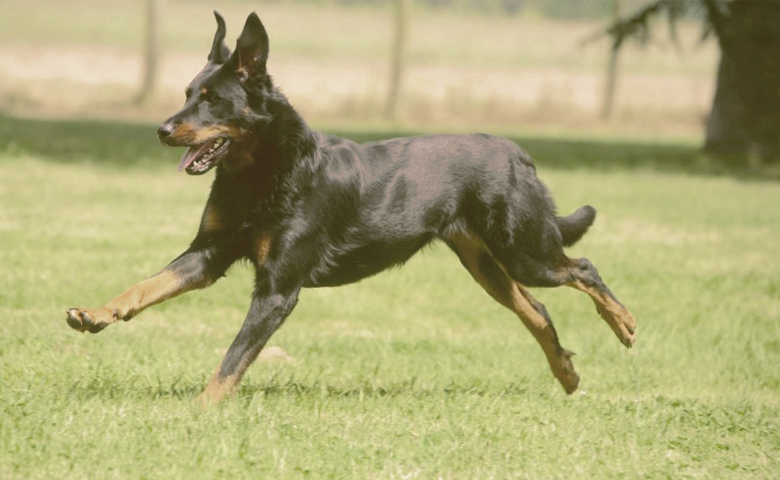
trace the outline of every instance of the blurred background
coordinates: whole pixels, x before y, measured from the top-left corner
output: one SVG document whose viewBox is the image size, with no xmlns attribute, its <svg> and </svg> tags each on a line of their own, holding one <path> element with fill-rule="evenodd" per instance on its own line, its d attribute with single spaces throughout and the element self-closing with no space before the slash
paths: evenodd
<svg viewBox="0 0 780 480">
<path fill-rule="evenodd" d="M 719 53 L 717 41 L 701 41 L 702 21 L 694 15 L 676 21 L 677 44 L 659 34 L 659 40 L 644 46 L 628 41 L 614 58 L 611 38 L 603 33 L 609 25 L 651 3 L 645 0 L 225 0 L 3 0 L 0 18 L 0 111 L 17 116 L 136 120 L 157 123 L 181 107 L 185 87 L 204 64 L 216 25 L 211 11 L 217 9 L 228 21 L 228 44 L 232 47 L 248 13 L 256 10 L 269 32 L 271 47 L 269 71 L 297 109 L 317 128 L 387 127 L 429 130 L 466 130 L 565 133 L 599 133 L 645 139 L 682 138 L 701 144 L 706 120 L 713 98 Z M 669 28 L 664 17 L 652 20 L 660 32 Z"/>
</svg>

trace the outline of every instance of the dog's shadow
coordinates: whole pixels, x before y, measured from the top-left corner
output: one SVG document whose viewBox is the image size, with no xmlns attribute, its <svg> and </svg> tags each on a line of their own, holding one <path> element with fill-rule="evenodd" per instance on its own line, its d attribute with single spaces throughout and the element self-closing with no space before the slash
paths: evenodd
<svg viewBox="0 0 780 480">
<path fill-rule="evenodd" d="M 417 399 L 444 396 L 459 396 L 464 395 L 485 397 L 492 396 L 520 396 L 528 393 L 528 385 L 532 382 L 500 384 L 461 382 L 451 381 L 447 383 L 430 383 L 420 382 L 413 377 L 405 380 L 384 382 L 374 380 L 358 381 L 351 384 L 338 384 L 319 381 L 301 381 L 293 379 L 282 382 L 273 380 L 257 383 L 248 382 L 237 390 L 235 397 L 245 399 L 261 396 L 268 398 L 285 398 L 304 399 L 308 398 L 335 399 L 374 399 L 407 397 Z"/>
<path fill-rule="evenodd" d="M 185 401 L 196 398 L 202 391 L 207 379 L 188 378 L 180 377 L 172 379 L 143 379 L 135 376 L 123 379 L 107 376 L 93 374 L 91 377 L 85 377 L 78 379 L 71 384 L 67 392 L 68 396 L 80 400 L 97 400 L 104 401 L 142 399 L 155 400 L 166 399 L 181 400 Z"/>
<path fill-rule="evenodd" d="M 446 396 L 510 397 L 528 395 L 530 381 L 498 384 L 469 382 L 429 383 L 420 382 L 413 378 L 395 382 L 365 381 L 338 385 L 316 380 L 298 380 L 293 378 L 282 381 L 272 378 L 267 380 L 242 384 L 233 395 L 233 401 L 249 402 L 256 398 L 300 400 L 312 399 L 343 400 L 360 399 L 388 399 L 406 397 L 417 399 Z M 79 400 L 113 401 L 118 400 L 178 400 L 189 402 L 196 400 L 203 390 L 208 379 L 184 378 L 152 381 L 134 378 L 124 380 L 97 375 L 77 380 L 69 387 L 68 395 Z"/>
</svg>

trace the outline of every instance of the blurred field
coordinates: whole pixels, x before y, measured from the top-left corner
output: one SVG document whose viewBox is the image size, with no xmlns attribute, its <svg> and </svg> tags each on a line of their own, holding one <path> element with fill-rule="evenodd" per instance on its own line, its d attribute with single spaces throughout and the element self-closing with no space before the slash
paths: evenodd
<svg viewBox="0 0 780 480">
<path fill-rule="evenodd" d="M 555 320 L 563 345 L 578 353 L 574 361 L 582 377 L 580 392 L 568 398 L 552 377 L 539 348 L 515 317 L 488 298 L 446 248 L 431 248 L 404 267 L 348 287 L 304 291 L 298 307 L 272 341 L 294 360 L 269 360 L 252 366 L 237 396 L 221 407 L 203 411 L 191 405 L 237 331 L 248 304 L 252 273 L 241 265 L 213 287 L 175 299 L 96 336 L 75 334 L 64 322 L 65 307 L 99 305 L 129 285 L 159 269 L 185 248 L 195 231 L 211 178 L 176 174 L 176 150 L 155 146 L 154 125 L 0 119 L 0 198 L 0 379 L 0 475 L 3 479 L 74 478 L 773 478 L 780 467 L 780 289 L 776 242 L 780 235 L 780 195 L 775 182 L 723 177 L 705 169 L 675 170 L 662 159 L 695 159 L 695 146 L 658 146 L 532 139 L 525 142 L 563 213 L 587 202 L 599 208 L 597 223 L 570 255 L 589 257 L 639 321 L 639 341 L 630 352 L 622 347 L 585 297 L 572 289 L 535 290 Z M 353 138 L 380 137 L 382 132 L 358 132 Z"/>
<path fill-rule="evenodd" d="M 0 108 L 21 113 L 159 120 L 180 106 L 184 86 L 202 67 L 215 27 L 211 9 L 221 10 L 228 22 L 228 38 L 231 46 L 250 10 L 257 10 L 271 35 L 270 71 L 293 102 L 313 124 L 380 124 L 385 99 L 392 18 L 388 9 L 348 8 L 324 5 L 290 5 L 275 3 L 168 1 L 164 16 L 164 54 L 159 95 L 152 104 L 140 108 L 130 104 L 140 83 L 140 57 L 143 28 L 143 2 L 94 0 L 51 1 L 5 2 L 0 20 Z M 447 10 L 429 11 L 417 8 L 412 15 L 409 59 L 398 123 L 414 127 L 465 128 L 506 127 L 544 130 L 621 131 L 655 138 L 700 136 L 712 94 L 717 52 L 713 43 L 697 47 L 698 25 L 683 25 L 680 30 L 686 50 L 681 53 L 669 45 L 644 49 L 631 46 L 621 56 L 616 110 L 612 121 L 599 122 L 608 49 L 604 40 L 583 45 L 583 41 L 603 28 L 604 22 L 585 20 L 554 21 L 535 16 L 487 16 Z"/>
</svg>

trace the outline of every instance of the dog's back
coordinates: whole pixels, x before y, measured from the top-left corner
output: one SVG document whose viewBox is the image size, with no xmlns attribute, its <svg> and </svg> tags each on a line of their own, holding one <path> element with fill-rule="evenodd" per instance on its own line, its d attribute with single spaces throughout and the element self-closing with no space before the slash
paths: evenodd
<svg viewBox="0 0 780 480">
<path fill-rule="evenodd" d="M 358 187 L 361 221 L 377 222 L 376 227 L 389 223 L 402 229 L 420 229 L 439 235 L 452 222 L 465 215 L 474 215 L 479 208 L 476 204 L 493 206 L 510 205 L 516 209 L 534 209 L 528 212 L 514 212 L 519 218 L 553 213 L 554 206 L 547 190 L 537 177 L 534 165 L 530 157 L 515 143 L 505 139 L 484 134 L 438 135 L 399 138 L 359 145 L 349 141 L 339 141 L 329 136 L 322 136 L 327 142 L 320 141 L 320 154 L 329 179 Z M 355 177 L 345 182 L 346 172 Z"/>
</svg>

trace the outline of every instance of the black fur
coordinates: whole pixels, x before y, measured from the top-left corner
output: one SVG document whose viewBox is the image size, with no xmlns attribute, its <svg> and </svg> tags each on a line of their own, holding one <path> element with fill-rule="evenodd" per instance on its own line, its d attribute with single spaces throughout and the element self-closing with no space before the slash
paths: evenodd
<svg viewBox="0 0 780 480">
<path fill-rule="evenodd" d="M 255 298 L 246 325 L 235 342 L 244 347 L 231 348 L 222 371 L 230 375 L 249 351 L 259 350 L 292 307 L 301 287 L 338 286 L 356 281 L 402 263 L 427 244 L 460 231 L 474 230 L 497 257 L 510 259 L 513 277 L 526 286 L 546 286 L 556 283 L 538 265 L 563 262 L 561 246 L 574 244 L 594 221 L 595 209 L 584 207 L 568 217 L 557 217 L 548 191 L 538 179 L 532 159 L 512 141 L 481 134 L 461 136 L 447 135 L 395 139 L 359 145 L 349 140 L 311 131 L 267 75 L 268 38 L 259 19 L 252 13 L 237 43 L 237 50 L 228 56 L 223 43 L 224 24 L 220 16 L 209 63 L 190 85 L 185 107 L 159 127 L 161 141 L 172 146 L 189 145 L 190 139 L 173 134 L 185 124 L 195 131 L 219 124 L 240 132 L 231 139 L 230 152 L 216 164 L 216 176 L 208 203 L 212 215 L 217 215 L 221 229 L 208 230 L 202 227 L 189 251 L 201 253 L 206 276 L 219 279 L 231 263 L 242 258 L 254 261 L 257 273 Z M 255 244 L 264 234 L 272 238 L 268 255 L 258 259 Z"/>
<path fill-rule="evenodd" d="M 588 229 L 594 222 L 596 215 L 596 210 L 590 206 L 583 206 L 569 216 L 557 218 L 558 226 L 562 236 L 563 246 L 571 246 L 581 239 Z"/>
<path fill-rule="evenodd" d="M 578 281 L 578 269 L 561 251 L 581 238 L 595 218 L 595 209 L 586 205 L 567 217 L 557 217 L 549 192 L 537 177 L 532 159 L 512 141 L 481 134 L 401 138 L 359 145 L 346 139 L 312 131 L 273 83 L 265 68 L 269 50 L 267 33 L 256 14 L 250 14 L 233 53 L 224 45 L 225 23 L 215 11 L 218 27 L 206 65 L 188 87 L 184 107 L 158 128 L 159 139 L 167 145 L 190 147 L 179 166 L 194 175 L 216 168 L 216 175 L 199 230 L 189 249 L 167 267 L 179 288 L 165 299 L 191 288 L 205 287 L 220 278 L 233 263 L 244 258 L 254 263 L 256 278 L 252 304 L 242 328 L 208 388 L 230 381 L 235 383 L 295 305 L 301 288 L 349 284 L 403 262 L 435 239 L 444 239 L 466 263 L 470 258 L 457 251 L 454 237 L 468 235 L 485 248 L 476 268 L 492 279 L 483 284 L 508 305 L 513 282 L 526 286 L 554 286 Z M 70 309 L 68 321 L 76 329 L 96 328 L 95 311 Z M 115 302 L 114 317 L 126 319 L 124 298 L 134 297 L 133 290 Z M 569 392 L 576 388 L 576 374 L 571 372 L 564 386 Z M 584 270 L 591 282 L 601 281 L 595 271 Z M 567 372 L 569 352 L 560 368 L 550 361 L 554 369 Z M 552 329 L 556 352 L 563 352 Z"/>
</svg>

